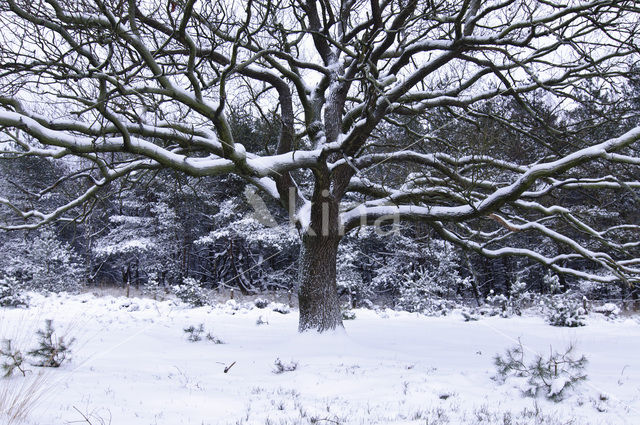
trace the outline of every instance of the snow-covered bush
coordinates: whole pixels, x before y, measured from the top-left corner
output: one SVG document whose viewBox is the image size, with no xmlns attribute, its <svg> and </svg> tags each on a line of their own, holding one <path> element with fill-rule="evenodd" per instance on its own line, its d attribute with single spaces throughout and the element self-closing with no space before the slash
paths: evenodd
<svg viewBox="0 0 640 425">
<path fill-rule="evenodd" d="M 204 290 L 196 279 L 192 278 L 184 278 L 182 285 L 175 285 L 172 287 L 172 291 L 177 298 L 189 305 L 195 307 L 200 307 L 207 304 L 207 296 Z"/>
<path fill-rule="evenodd" d="M 602 314 L 608 318 L 617 318 L 620 313 L 620 309 L 616 304 L 612 303 L 605 303 L 604 305 L 596 307 L 593 310 L 594 312 Z"/>
<path fill-rule="evenodd" d="M 49 319 L 45 321 L 45 329 L 36 331 L 38 338 L 38 347 L 26 353 L 35 359 L 34 366 L 41 367 L 51 367 L 55 368 L 60 367 L 62 363 L 68 359 L 71 352 L 70 347 L 75 341 L 74 337 L 66 342 L 64 336 L 56 336 L 55 331 L 52 324 L 52 320 Z"/>
<path fill-rule="evenodd" d="M 502 384 L 508 377 L 514 377 L 526 379 L 526 383 L 522 388 L 525 395 L 534 397 L 542 395 L 551 400 L 558 401 L 563 399 L 568 389 L 574 387 L 580 382 L 586 379 L 585 369 L 588 361 L 584 355 L 578 357 L 574 356 L 574 345 L 570 345 L 564 352 L 551 351 L 547 358 L 536 354 L 534 360 L 526 363 L 523 345 L 520 341 L 519 344 L 507 350 L 504 356 L 496 355 L 494 361 L 497 373 L 493 378 Z"/>
<path fill-rule="evenodd" d="M 456 301 L 444 299 L 435 299 L 430 302 L 427 307 L 422 313 L 428 316 L 446 316 L 459 306 Z"/>
<path fill-rule="evenodd" d="M 489 315 L 501 315 L 502 317 L 506 317 L 510 316 L 510 306 L 511 308 L 510 298 L 503 294 L 495 295 L 492 289 L 489 294 L 486 298 L 486 307 L 494 309 Z"/>
<path fill-rule="evenodd" d="M 298 363 L 294 361 L 289 362 L 287 363 L 282 361 L 278 358 L 274 361 L 275 368 L 273 371 L 274 374 L 281 374 L 287 372 L 295 371 L 298 367 Z"/>
<path fill-rule="evenodd" d="M 149 274 L 147 282 L 143 289 L 144 293 L 150 296 L 155 300 L 163 300 L 166 293 L 166 287 L 159 281 L 157 273 L 153 272 Z"/>
<path fill-rule="evenodd" d="M 560 279 L 558 275 L 553 273 L 549 269 L 544 276 L 543 281 L 551 294 L 553 294 L 561 292 L 563 288 L 562 288 L 560 283 Z"/>
<path fill-rule="evenodd" d="M 404 275 L 404 279 L 399 288 L 399 297 L 396 302 L 396 307 L 411 312 L 422 312 L 428 314 L 445 314 L 454 304 L 446 301 L 456 296 L 470 286 L 470 277 L 461 278 L 458 267 L 450 256 L 442 255 L 437 260 L 437 264 L 433 265 L 419 266 Z"/>
<path fill-rule="evenodd" d="M 481 314 L 490 316 L 499 315 L 502 317 L 510 317 L 514 315 L 521 315 L 523 309 L 531 305 L 533 298 L 528 292 L 518 291 L 523 286 L 518 280 L 514 284 L 510 295 L 499 294 L 495 295 L 492 289 L 486 298 L 486 302 L 482 309 Z M 513 290 L 515 286 L 516 291 Z"/>
<path fill-rule="evenodd" d="M 586 312 L 581 304 L 568 298 L 566 299 L 560 299 L 554 298 L 551 303 L 547 318 L 547 322 L 553 326 L 566 327 L 577 327 L 586 325 L 585 320 Z"/>
<path fill-rule="evenodd" d="M 53 229 L 44 228 L 35 238 L 27 242 L 19 256 L 16 256 L 15 263 L 12 267 L 11 273 L 19 279 L 24 285 L 35 290 L 41 290 L 54 292 L 67 291 L 77 291 L 81 286 L 84 276 L 84 271 L 80 259 L 71 245 L 58 239 Z"/>
<path fill-rule="evenodd" d="M 288 305 L 281 303 L 273 303 L 272 306 L 272 311 L 282 314 L 288 314 L 292 311 Z"/>
<path fill-rule="evenodd" d="M 510 297 L 513 298 L 525 297 L 526 298 L 528 294 L 527 290 L 529 285 L 523 280 L 518 276 L 515 281 L 511 284 L 510 293 Z"/>
<path fill-rule="evenodd" d="M 6 276 L 4 277 L 0 277 L 0 307 L 12 307 L 27 306 L 28 304 L 28 298 L 20 293 L 22 288 L 18 280 L 10 276 Z"/>
<path fill-rule="evenodd" d="M 421 312 L 425 310 L 429 304 L 431 295 L 422 288 L 412 284 L 414 282 L 408 282 L 399 288 L 400 295 L 395 304 L 395 308 L 410 312 Z"/>
<path fill-rule="evenodd" d="M 465 322 L 477 321 L 479 320 L 479 316 L 477 313 L 473 312 L 466 311 L 462 310 L 461 314 L 463 317 Z"/>
<path fill-rule="evenodd" d="M 344 309 L 346 310 L 342 310 L 342 319 L 345 320 L 354 320 L 356 319 L 356 315 L 354 311 L 349 309 Z"/>
<path fill-rule="evenodd" d="M 578 281 L 576 286 L 580 293 L 587 297 L 588 299 L 597 300 L 603 300 L 620 299 L 625 297 L 624 285 L 613 285 L 609 283 L 597 282 L 587 279 Z"/>
<path fill-rule="evenodd" d="M 395 308 L 401 310 L 411 312 L 418 312 L 430 316 L 446 316 L 450 311 L 456 307 L 456 303 L 451 300 L 444 299 L 425 289 L 425 286 L 415 286 L 408 284 L 402 287 L 401 291 L 401 295 L 396 301 Z"/>
<path fill-rule="evenodd" d="M 230 299 L 225 302 L 222 306 L 223 309 L 232 314 L 243 309 L 249 309 L 253 308 L 253 304 L 240 303 L 234 299 Z"/>
<path fill-rule="evenodd" d="M 257 298 L 254 300 L 254 304 L 258 309 L 262 309 L 266 308 L 269 304 L 270 303 L 269 300 L 262 298 Z"/>
<path fill-rule="evenodd" d="M 24 366 L 25 359 L 21 351 L 12 347 L 12 341 L 8 339 L 4 339 L 1 343 L 0 348 L 0 367 L 4 373 L 4 378 L 10 377 L 17 370 L 24 376 L 26 376 L 26 370 Z"/>
</svg>

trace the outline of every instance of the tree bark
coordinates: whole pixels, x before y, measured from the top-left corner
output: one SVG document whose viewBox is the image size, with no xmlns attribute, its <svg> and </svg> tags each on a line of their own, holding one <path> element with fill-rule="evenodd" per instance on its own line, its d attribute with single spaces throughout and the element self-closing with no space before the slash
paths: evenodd
<svg viewBox="0 0 640 425">
<path fill-rule="evenodd" d="M 299 322 L 299 332 L 314 330 L 321 332 L 328 331 L 343 327 L 341 313 L 337 291 L 336 276 L 336 260 L 339 237 L 317 236 L 303 235 L 299 264 L 299 284 L 298 293 L 300 317 Z"/>
</svg>

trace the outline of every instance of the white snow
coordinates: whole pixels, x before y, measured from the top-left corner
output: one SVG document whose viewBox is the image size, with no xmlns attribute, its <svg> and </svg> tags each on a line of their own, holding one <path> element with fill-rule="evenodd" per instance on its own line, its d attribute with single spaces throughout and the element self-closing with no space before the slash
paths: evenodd
<svg viewBox="0 0 640 425">
<path fill-rule="evenodd" d="M 308 229 L 311 223 L 311 202 L 305 200 L 302 206 L 297 211 L 295 216 L 294 221 L 300 224 L 300 232 L 305 233 Z"/>
<path fill-rule="evenodd" d="M 560 394 L 564 389 L 570 382 L 567 378 L 563 377 L 559 377 L 554 379 L 551 383 L 548 395 L 550 397 L 552 397 Z"/>
<path fill-rule="evenodd" d="M 84 423 L 83 414 L 94 424 L 290 424 L 305 423 L 374 424 L 476 424 L 560 424 L 572 420 L 579 424 L 635 424 L 640 416 L 640 327 L 637 318 L 611 320 L 596 314 L 588 318 L 588 325 L 581 328 L 560 328 L 548 326 L 541 317 L 526 316 L 507 319 L 493 317 L 465 323 L 459 313 L 436 318 L 395 311 L 356 310 L 356 320 L 345 321 L 346 331 L 329 334 L 297 334 L 297 312 L 285 315 L 266 309 L 249 308 L 241 301 L 193 309 L 173 301 L 158 302 L 148 299 L 85 295 L 33 296 L 30 309 L 0 309 L 0 338 L 14 338 L 14 345 L 28 350 L 33 344 L 33 333 L 50 318 L 58 331 L 75 339 L 72 361 L 59 369 L 46 369 L 42 400 L 30 413 L 28 424 L 49 425 Z M 587 379 L 560 403 L 522 396 L 516 381 L 500 384 L 493 380 L 493 356 L 516 344 L 519 337 L 526 349 L 546 355 L 551 347 L 562 351 L 571 341 L 577 344 L 576 351 L 588 357 Z M 225 345 L 206 341 L 188 342 L 182 328 L 201 324 Z M 26 381 L 36 379 L 36 373 L 0 380 L 0 391 L 18 391 Z M 276 358 L 287 364 L 298 363 L 297 370 L 280 374 L 273 373 Z M 259 316 L 269 324 L 255 325 Z M 223 370 L 235 362 L 226 374 Z M 504 422 L 509 414 L 513 422 Z"/>
</svg>

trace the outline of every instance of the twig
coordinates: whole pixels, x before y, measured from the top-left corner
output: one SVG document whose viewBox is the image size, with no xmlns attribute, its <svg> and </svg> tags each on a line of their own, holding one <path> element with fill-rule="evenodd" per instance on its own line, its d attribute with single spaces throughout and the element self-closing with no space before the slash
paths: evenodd
<svg viewBox="0 0 640 425">
<path fill-rule="evenodd" d="M 224 372 L 225 374 L 229 372 L 228 371 L 236 364 L 235 360 L 234 362 L 229 365 L 230 366 L 225 367 Z"/>
</svg>

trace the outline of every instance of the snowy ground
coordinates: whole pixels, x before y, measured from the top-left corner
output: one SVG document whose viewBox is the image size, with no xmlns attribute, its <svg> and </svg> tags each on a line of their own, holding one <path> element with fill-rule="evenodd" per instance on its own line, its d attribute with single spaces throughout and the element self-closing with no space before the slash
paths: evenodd
<svg viewBox="0 0 640 425">
<path fill-rule="evenodd" d="M 190 309 L 173 301 L 86 296 L 34 296 L 30 309 L 0 309 L 0 339 L 9 337 L 28 350 L 33 345 L 32 334 L 50 318 L 58 331 L 76 339 L 72 361 L 59 369 L 47 369 L 43 377 L 36 373 L 0 380 L 0 402 L 33 390 L 26 387 L 33 384 L 40 396 L 26 423 L 41 425 L 80 423 L 124 425 L 133 424 L 361 424 L 615 424 L 640 424 L 640 325 L 634 317 L 609 321 L 592 315 L 586 327 L 574 329 L 550 327 L 540 317 L 488 318 L 466 323 L 458 313 L 436 319 L 407 313 L 356 310 L 357 319 L 345 322 L 346 332 L 329 335 L 297 335 L 297 313 L 283 315 L 267 309 L 235 309 L 228 305 Z M 548 354 L 550 347 L 560 350 L 573 341 L 589 361 L 587 381 L 561 403 L 522 396 L 517 383 L 509 380 L 501 385 L 493 381 L 493 356 L 514 345 L 518 337 L 528 349 Z M 227 343 L 218 345 L 208 341 L 188 342 L 182 328 L 200 324 Z M 276 357 L 285 363 L 298 362 L 297 370 L 280 374 L 273 373 Z M 259 316 L 269 324 L 256 325 Z M 226 374 L 224 368 L 235 362 Z"/>
</svg>

